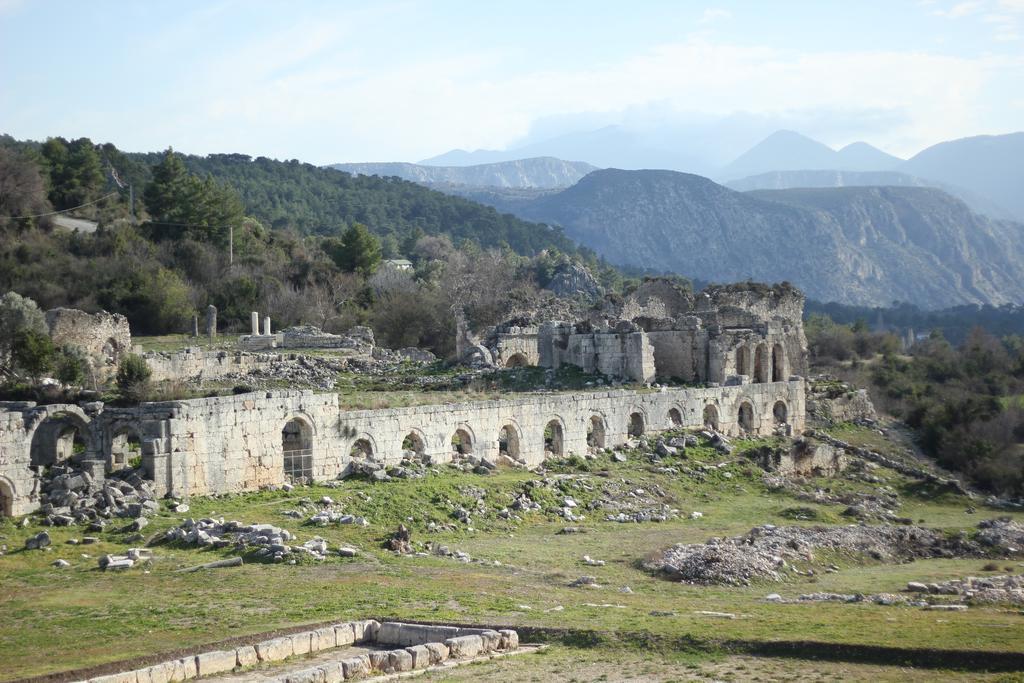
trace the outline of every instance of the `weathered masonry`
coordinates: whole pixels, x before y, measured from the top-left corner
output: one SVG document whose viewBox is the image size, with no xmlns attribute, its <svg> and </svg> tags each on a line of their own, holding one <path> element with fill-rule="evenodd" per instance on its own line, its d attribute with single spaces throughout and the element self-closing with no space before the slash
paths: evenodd
<svg viewBox="0 0 1024 683">
<path fill-rule="evenodd" d="M 96 478 L 139 461 L 160 495 L 189 496 L 253 490 L 301 477 L 326 481 L 347 473 L 355 460 L 365 459 L 386 464 L 397 463 L 409 449 L 438 464 L 467 453 L 494 459 L 503 454 L 532 467 L 549 457 L 622 444 L 631 437 L 673 428 L 710 426 L 727 434 L 799 433 L 804 427 L 804 381 L 796 376 L 787 381 L 706 388 L 547 394 L 489 401 L 349 412 L 339 407 L 337 395 L 300 391 L 257 392 L 235 396 L 146 404 L 131 408 L 110 408 L 101 404 L 37 406 L 31 403 L 0 403 L 0 511 L 7 516 L 25 514 L 39 507 L 39 474 L 48 466 L 71 459 Z"/>
<path fill-rule="evenodd" d="M 755 383 L 783 381 L 793 374 L 806 375 L 806 344 L 802 321 L 804 296 L 786 283 L 772 286 L 749 284 L 710 287 L 695 295 L 670 282 L 657 278 L 648 280 L 613 310 L 576 322 L 544 321 L 537 323 L 511 322 L 494 328 L 487 334 L 486 351 L 498 367 L 536 366 L 554 368 L 568 363 L 589 371 L 637 382 L 652 382 L 658 379 L 729 384 L 741 377 Z"/>
</svg>

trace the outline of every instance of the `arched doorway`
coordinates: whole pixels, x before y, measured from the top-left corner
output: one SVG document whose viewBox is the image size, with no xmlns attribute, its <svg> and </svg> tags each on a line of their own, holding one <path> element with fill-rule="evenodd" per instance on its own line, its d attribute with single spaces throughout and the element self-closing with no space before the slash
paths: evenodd
<svg viewBox="0 0 1024 683">
<path fill-rule="evenodd" d="M 499 431 L 498 438 L 499 454 L 517 460 L 521 460 L 519 437 L 516 428 L 510 424 L 506 424 Z"/>
<path fill-rule="evenodd" d="M 772 382 L 784 381 L 786 379 L 785 372 L 785 350 L 781 344 L 775 344 L 772 353 Z"/>
<path fill-rule="evenodd" d="M 749 350 L 746 346 L 742 345 L 736 349 L 736 356 L 735 360 L 736 366 L 736 375 L 750 375 L 749 360 Z"/>
<path fill-rule="evenodd" d="M 507 360 L 504 365 L 507 368 L 514 368 L 525 367 L 529 365 L 528 360 L 524 354 L 520 353 L 513 353 Z"/>
<path fill-rule="evenodd" d="M 30 466 L 38 471 L 82 455 L 87 451 L 87 425 L 77 416 L 70 413 L 57 413 L 44 419 L 33 434 L 30 449 Z"/>
<path fill-rule="evenodd" d="M 313 473 L 313 460 L 312 447 L 313 433 L 312 426 L 302 418 L 296 417 L 288 421 L 282 430 L 283 468 L 285 477 L 293 481 L 311 481 Z"/>
<path fill-rule="evenodd" d="M 605 448 L 605 423 L 603 417 L 599 415 L 594 415 L 588 420 L 587 441 L 588 447 Z"/>
<path fill-rule="evenodd" d="M 754 431 L 754 414 L 752 406 L 750 403 L 745 401 L 740 406 L 738 414 L 738 421 L 741 431 L 749 433 Z"/>
<path fill-rule="evenodd" d="M 109 464 L 111 471 L 115 471 L 127 468 L 136 468 L 142 465 L 142 440 L 137 430 L 132 427 L 122 427 L 116 431 L 111 440 L 111 448 Z"/>
<path fill-rule="evenodd" d="M 112 338 L 109 338 L 103 345 L 101 352 L 104 362 L 108 365 L 117 365 L 120 359 L 121 354 L 121 350 L 120 346 L 116 340 Z"/>
<path fill-rule="evenodd" d="M 627 433 L 629 437 L 639 437 L 643 435 L 645 431 L 645 425 L 643 415 L 639 412 L 633 412 L 630 415 Z"/>
<path fill-rule="evenodd" d="M 414 431 L 405 436 L 401 445 L 403 458 L 407 456 L 412 457 L 421 458 L 425 452 L 425 444 L 421 435 Z"/>
<path fill-rule="evenodd" d="M 459 427 L 452 436 L 451 441 L 452 451 L 460 455 L 467 455 L 473 453 L 473 442 L 471 434 L 465 429 Z"/>
<path fill-rule="evenodd" d="M 786 424 L 788 419 L 788 409 L 786 403 L 780 399 L 773 405 L 773 417 L 776 424 Z"/>
<path fill-rule="evenodd" d="M 552 419 L 546 424 L 544 432 L 544 450 L 546 455 L 550 454 L 556 457 L 562 457 L 564 454 L 564 430 L 560 420 L 556 419 Z"/>
<path fill-rule="evenodd" d="M 671 426 L 677 428 L 682 426 L 683 422 L 682 415 L 681 411 L 677 408 L 674 407 L 669 409 L 668 413 L 669 421 Z"/>
<path fill-rule="evenodd" d="M 707 429 L 708 428 L 714 431 L 718 431 L 719 427 L 719 417 L 717 407 L 711 404 L 709 404 L 704 407 L 703 414 L 703 423 Z"/>
<path fill-rule="evenodd" d="M 767 381 L 768 373 L 766 354 L 766 349 L 764 344 L 759 344 L 756 348 L 754 358 L 754 381 L 757 383 L 763 383 Z"/>
<path fill-rule="evenodd" d="M 353 443 L 349 454 L 352 459 L 361 460 L 373 459 L 373 447 L 369 440 L 365 438 L 360 438 Z"/>
<path fill-rule="evenodd" d="M 14 491 L 12 485 L 4 479 L 0 477 L 0 517 L 9 517 L 13 516 Z"/>
</svg>

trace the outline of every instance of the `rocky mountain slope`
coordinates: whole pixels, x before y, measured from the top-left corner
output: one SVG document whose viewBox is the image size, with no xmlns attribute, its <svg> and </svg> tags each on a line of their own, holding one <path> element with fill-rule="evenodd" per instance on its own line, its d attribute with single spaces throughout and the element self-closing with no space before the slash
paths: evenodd
<svg viewBox="0 0 1024 683">
<path fill-rule="evenodd" d="M 930 187 L 940 189 L 965 203 L 972 211 L 992 218 L 1012 220 L 1014 215 L 987 198 L 961 187 L 924 179 L 904 173 L 893 171 L 851 171 L 822 169 L 824 170 L 803 170 L 773 171 L 746 177 L 724 183 L 727 187 L 739 191 L 764 190 L 779 190 L 797 188 L 859 187 L 872 186 Z"/>
<path fill-rule="evenodd" d="M 997 205 L 1012 213 L 1016 220 L 1024 221 L 1024 131 L 1010 134 L 977 136 L 940 143 L 924 150 L 902 164 L 898 170 L 925 179 L 961 187 L 989 199 Z"/>
<path fill-rule="evenodd" d="M 720 282 L 746 279 L 793 282 L 814 299 L 880 306 L 901 299 L 927 308 L 965 303 L 1024 302 L 1024 225 L 987 219 L 972 213 L 962 202 L 931 188 L 890 187 L 840 188 L 738 193 L 702 177 L 668 171 L 625 171 L 612 169 L 592 172 L 570 189 L 529 200 L 505 203 L 502 207 L 522 217 L 562 225 L 567 235 L 619 264 L 676 272 L 700 279 Z"/>
<path fill-rule="evenodd" d="M 463 186 L 513 188 L 553 188 L 568 187 L 596 168 L 588 163 L 567 161 L 551 157 L 539 157 L 467 166 L 434 166 L 396 162 L 374 163 L 335 163 L 331 168 L 359 175 L 377 175 L 383 177 L 397 177 L 429 186 L 449 184 Z"/>
</svg>

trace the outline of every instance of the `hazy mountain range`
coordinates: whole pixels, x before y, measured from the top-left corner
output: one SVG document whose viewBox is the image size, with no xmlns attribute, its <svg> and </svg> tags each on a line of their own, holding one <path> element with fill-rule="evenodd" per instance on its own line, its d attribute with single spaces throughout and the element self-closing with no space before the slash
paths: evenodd
<svg viewBox="0 0 1024 683">
<path fill-rule="evenodd" d="M 447 184 L 507 188 L 562 188 L 570 186 L 597 168 L 587 163 L 567 161 L 551 157 L 539 157 L 467 166 L 431 166 L 399 162 L 377 163 L 335 163 L 331 168 L 359 175 L 376 175 L 384 177 L 397 177 L 430 186 L 439 186 Z"/>
<path fill-rule="evenodd" d="M 679 147 L 680 137 L 675 132 L 670 144 L 659 145 L 657 136 L 644 136 L 618 126 L 609 126 L 595 131 L 568 134 L 507 151 L 454 151 L 423 161 L 424 165 L 462 166 L 473 163 L 505 161 L 526 157 L 547 156 L 581 159 L 598 167 L 632 169 L 666 169 L 700 174 L 739 187 L 761 187 L 751 176 L 794 171 L 873 172 L 897 172 L 919 180 L 898 182 L 899 185 L 918 184 L 943 189 L 967 201 L 972 208 L 993 217 L 1010 217 L 1024 221 L 1024 133 L 965 138 L 933 145 L 905 161 L 863 142 L 856 142 L 838 150 L 793 131 L 777 131 L 727 163 L 715 164 L 709 148 L 720 141 L 711 130 L 708 139 L 692 142 L 691 147 Z M 774 188 L 798 187 L 809 178 L 806 174 L 783 175 L 774 177 Z M 856 177 L 836 173 L 837 186 L 862 183 Z M 822 185 L 829 176 L 816 176 L 813 186 Z"/>
<path fill-rule="evenodd" d="M 609 169 L 593 172 L 569 189 L 528 198 L 481 192 L 469 196 L 526 219 L 560 225 L 568 236 L 618 264 L 645 267 L 717 282 L 751 279 L 763 281 L 790 280 L 815 299 L 865 305 L 887 305 L 898 299 L 933 308 L 963 303 L 1003 303 L 1024 301 L 1024 225 L 974 215 L 964 203 L 937 189 L 922 187 L 855 187 L 736 192 L 700 176 L 669 171 L 630 171 Z"/>
<path fill-rule="evenodd" d="M 898 299 L 929 308 L 969 303 L 1022 303 L 1024 294 L 1024 133 L 966 138 L 935 145 L 905 161 L 861 141 L 837 150 L 793 131 L 777 131 L 711 172 L 729 188 L 700 175 L 667 170 L 593 170 L 621 158 L 631 167 L 649 161 L 670 166 L 701 162 L 708 155 L 677 148 L 654 149 L 652 142 L 616 125 L 587 133 L 569 134 L 508 152 L 451 152 L 421 164 L 338 164 L 335 168 L 360 173 L 396 175 L 489 205 L 523 219 L 561 226 L 567 236 L 618 264 L 676 273 L 713 282 L 752 279 L 766 281 L 791 280 L 815 299 L 865 305 L 887 305 Z M 565 162 L 542 153 L 581 158 L 587 162 Z M 501 159 L 508 155 L 528 152 L 532 158 Z"/>
</svg>

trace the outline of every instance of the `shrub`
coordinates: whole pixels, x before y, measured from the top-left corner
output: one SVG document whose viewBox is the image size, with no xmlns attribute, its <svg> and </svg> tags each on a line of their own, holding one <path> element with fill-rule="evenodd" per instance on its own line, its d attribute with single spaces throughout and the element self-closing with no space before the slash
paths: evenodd
<svg viewBox="0 0 1024 683">
<path fill-rule="evenodd" d="M 148 395 L 150 388 L 151 371 L 143 358 L 135 354 L 128 354 L 121 359 L 116 376 L 116 382 L 119 390 L 123 397 L 133 401 L 142 401 Z"/>
<path fill-rule="evenodd" d="M 56 350 L 48 334 L 29 329 L 22 329 L 14 335 L 12 347 L 12 363 L 16 370 L 22 371 L 35 381 L 53 369 Z"/>
<path fill-rule="evenodd" d="M 81 352 L 73 348 L 65 347 L 58 353 L 54 364 L 56 378 L 65 385 L 81 385 L 85 378 L 88 367 L 88 361 Z"/>
</svg>

